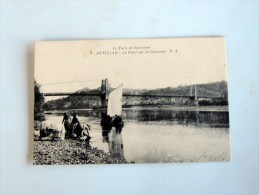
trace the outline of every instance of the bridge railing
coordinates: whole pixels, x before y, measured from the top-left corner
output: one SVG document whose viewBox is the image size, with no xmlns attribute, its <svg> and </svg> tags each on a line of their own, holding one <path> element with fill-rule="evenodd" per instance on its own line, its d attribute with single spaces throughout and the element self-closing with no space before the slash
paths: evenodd
<svg viewBox="0 0 259 195">
<path fill-rule="evenodd" d="M 126 97 L 153 97 L 170 98 L 193 98 L 196 96 L 186 95 L 171 95 L 165 94 L 167 95 L 161 94 L 137 94 L 123 93 L 122 95 Z M 82 92 L 78 93 L 72 92 L 59 92 L 55 93 L 56 92 L 52 93 L 45 93 L 42 95 L 47 96 L 96 96 L 101 97 L 104 95 L 101 93 L 96 93 Z M 218 99 L 222 99 L 222 97 L 218 97 L 204 96 L 199 96 L 196 98 L 205 98 Z"/>
</svg>

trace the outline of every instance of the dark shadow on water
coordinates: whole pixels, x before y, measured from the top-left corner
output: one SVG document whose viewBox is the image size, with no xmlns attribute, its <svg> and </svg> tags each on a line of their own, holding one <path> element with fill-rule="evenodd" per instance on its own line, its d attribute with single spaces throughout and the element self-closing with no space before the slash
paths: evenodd
<svg viewBox="0 0 259 195">
<path fill-rule="evenodd" d="M 122 115 L 123 120 L 144 121 L 142 122 L 155 121 L 159 121 L 157 122 L 163 121 L 173 123 L 182 124 L 189 125 L 187 124 L 200 126 L 204 125 L 214 127 L 229 127 L 229 111 L 188 111 L 184 110 L 184 111 L 165 109 L 158 109 L 154 110 L 150 109 L 146 110 L 142 110 L 126 109 L 128 110 L 123 110 Z M 102 111 L 84 110 L 78 110 L 77 113 L 81 116 L 90 117 L 100 119 L 102 115 Z"/>
<path fill-rule="evenodd" d="M 116 131 L 116 134 L 120 134 L 122 132 L 123 126 L 117 126 L 115 127 Z"/>
<path fill-rule="evenodd" d="M 122 135 L 121 133 L 117 133 L 116 131 L 117 130 L 113 128 L 110 133 L 111 133 L 111 139 L 109 143 L 109 151 L 113 156 L 118 157 L 122 159 L 124 159 L 124 153 L 123 144 Z"/>
<path fill-rule="evenodd" d="M 111 128 L 105 128 L 105 126 L 102 126 L 102 132 L 103 142 L 109 143 L 109 134 L 111 130 Z"/>
<path fill-rule="evenodd" d="M 169 121 L 173 121 L 182 124 L 189 124 L 187 123 L 196 124 L 206 124 L 210 125 L 211 124 L 228 125 L 229 123 L 229 117 L 228 112 L 222 112 L 200 111 L 185 111 L 165 110 L 128 110 L 124 112 L 123 113 L 123 118 L 125 118 L 131 120 L 137 119 L 139 121 L 162 121 L 164 120 Z"/>
<path fill-rule="evenodd" d="M 104 142 L 108 143 L 109 151 L 112 156 L 117 157 L 121 159 L 125 159 L 124 154 L 123 141 L 121 132 L 123 127 L 121 126 L 119 127 L 113 127 L 110 129 L 104 129 L 102 130 L 103 142 Z"/>
</svg>

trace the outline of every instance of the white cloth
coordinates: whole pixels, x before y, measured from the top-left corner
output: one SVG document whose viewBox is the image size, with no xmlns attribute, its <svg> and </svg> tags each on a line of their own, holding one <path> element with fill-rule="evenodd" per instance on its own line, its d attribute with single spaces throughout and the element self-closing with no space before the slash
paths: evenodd
<svg viewBox="0 0 259 195">
<path fill-rule="evenodd" d="M 108 102 L 107 114 L 111 116 L 120 115 L 121 115 L 122 109 L 122 93 L 123 85 L 121 85 L 115 89 L 111 92 L 109 93 Z"/>
</svg>

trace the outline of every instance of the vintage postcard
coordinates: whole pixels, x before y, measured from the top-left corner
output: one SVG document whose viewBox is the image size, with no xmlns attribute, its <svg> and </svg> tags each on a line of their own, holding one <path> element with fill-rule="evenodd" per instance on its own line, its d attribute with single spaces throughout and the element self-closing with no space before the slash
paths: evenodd
<svg viewBox="0 0 259 195">
<path fill-rule="evenodd" d="M 170 163 L 191 162 L 230 161 L 230 141 L 226 52 L 225 37 L 201 37 L 196 38 L 125 39 L 103 40 L 61 41 L 44 41 L 35 43 L 34 118 L 34 145 L 33 164 L 37 165 L 50 164 L 115 164 L 126 163 Z"/>
</svg>

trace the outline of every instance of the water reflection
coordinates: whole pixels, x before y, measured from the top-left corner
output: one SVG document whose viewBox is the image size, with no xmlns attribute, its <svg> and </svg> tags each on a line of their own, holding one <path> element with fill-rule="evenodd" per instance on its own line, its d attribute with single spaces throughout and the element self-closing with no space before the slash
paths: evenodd
<svg viewBox="0 0 259 195">
<path fill-rule="evenodd" d="M 111 129 L 102 129 L 102 132 L 103 142 L 108 143 L 109 151 L 112 156 L 122 158 L 120 159 L 124 159 L 123 141 L 121 132 L 123 127 L 114 127 Z"/>
<path fill-rule="evenodd" d="M 122 132 L 123 126 L 118 125 L 120 126 L 116 126 L 116 133 L 119 134 Z"/>
<path fill-rule="evenodd" d="M 112 128 L 112 125 L 107 123 L 107 122 L 106 120 L 104 124 L 103 120 L 102 118 L 101 122 L 102 132 L 103 142 L 105 142 L 109 143 L 109 134 Z"/>
<path fill-rule="evenodd" d="M 110 130 L 104 130 L 103 128 L 102 132 L 103 142 L 109 143 L 109 136 Z"/>
<path fill-rule="evenodd" d="M 136 119 L 139 121 L 160 121 L 165 120 L 177 122 L 181 124 L 191 124 L 189 123 L 196 124 L 221 125 L 228 125 L 229 121 L 228 112 L 221 112 L 199 111 L 184 111 L 164 110 L 127 110 L 123 112 L 123 118 L 129 119 L 132 120 Z"/>
<path fill-rule="evenodd" d="M 203 125 L 214 127 L 229 127 L 229 111 L 191 111 L 181 110 L 159 109 L 123 109 L 122 116 L 123 120 L 146 121 L 166 121 L 179 124 Z M 84 110 L 76 110 L 79 116 L 91 117 L 100 119 L 103 112 L 106 111 Z M 74 111 L 70 111 L 71 113 Z"/>
</svg>

